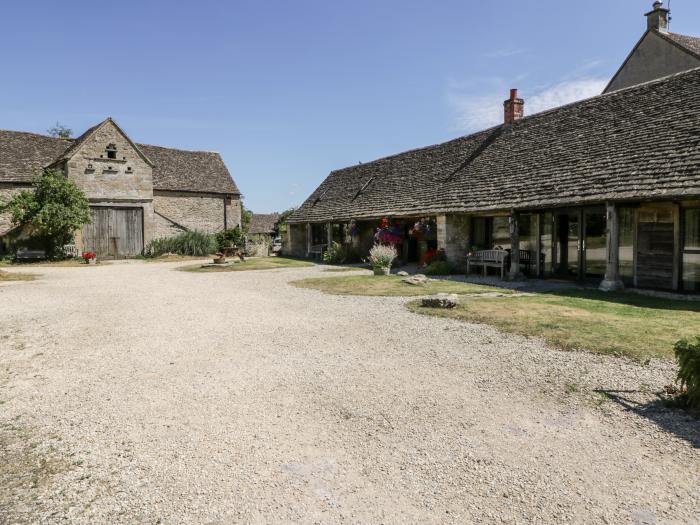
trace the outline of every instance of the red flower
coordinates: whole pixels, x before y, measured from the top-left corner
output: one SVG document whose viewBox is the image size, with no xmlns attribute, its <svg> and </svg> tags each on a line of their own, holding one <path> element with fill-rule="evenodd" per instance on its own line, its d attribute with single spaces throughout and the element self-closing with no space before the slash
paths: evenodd
<svg viewBox="0 0 700 525">
<path fill-rule="evenodd" d="M 96 254 L 95 253 L 90 251 L 83 252 L 82 257 L 82 258 L 87 261 L 91 259 L 95 259 L 96 258 Z"/>
</svg>

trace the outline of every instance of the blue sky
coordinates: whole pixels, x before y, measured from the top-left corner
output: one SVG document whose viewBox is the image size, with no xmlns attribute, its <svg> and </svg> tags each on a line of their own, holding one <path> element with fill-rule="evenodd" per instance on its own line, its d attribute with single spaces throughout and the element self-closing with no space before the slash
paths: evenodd
<svg viewBox="0 0 700 525">
<path fill-rule="evenodd" d="M 139 1 L 99 2 L 93 1 L 5 2 L 0 20 L 3 72 L 0 87 L 0 128 L 43 133 L 58 120 L 78 133 L 111 115 L 135 141 L 176 147 L 220 151 L 243 193 L 247 207 L 258 212 L 281 210 L 300 203 L 331 170 L 416 147 L 440 142 L 498 122 L 509 87 L 519 87 L 529 113 L 599 93 L 646 28 L 643 13 L 651 8 L 651 0 L 593 2 L 552 0 L 532 1 L 397 0 L 195 1 Z M 672 32 L 700 35 L 700 1 L 672 0 Z"/>
</svg>

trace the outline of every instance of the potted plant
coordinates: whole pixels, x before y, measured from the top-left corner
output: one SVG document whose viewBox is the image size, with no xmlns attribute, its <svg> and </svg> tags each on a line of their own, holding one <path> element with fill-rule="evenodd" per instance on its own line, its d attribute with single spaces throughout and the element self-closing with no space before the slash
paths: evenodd
<svg viewBox="0 0 700 525">
<path fill-rule="evenodd" d="M 82 257 L 84 260 L 86 264 L 96 264 L 96 253 L 95 253 L 91 251 L 85 251 L 87 252 L 83 252 Z"/>
<path fill-rule="evenodd" d="M 389 275 L 391 266 L 397 256 L 397 252 L 394 246 L 381 244 L 375 244 L 370 251 L 368 260 L 372 267 L 375 275 Z"/>
</svg>

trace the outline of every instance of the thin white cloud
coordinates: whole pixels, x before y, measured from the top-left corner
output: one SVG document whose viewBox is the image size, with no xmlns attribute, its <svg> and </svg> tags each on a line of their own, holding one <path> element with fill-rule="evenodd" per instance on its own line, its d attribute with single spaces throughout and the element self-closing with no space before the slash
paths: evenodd
<svg viewBox="0 0 700 525">
<path fill-rule="evenodd" d="M 528 50 L 524 49 L 499 49 L 501 50 L 496 50 L 485 53 L 483 56 L 487 58 L 507 58 L 523 54 Z"/>
<path fill-rule="evenodd" d="M 463 131 L 475 131 L 487 128 L 501 123 L 503 118 L 503 100 L 507 99 L 508 91 L 504 83 L 500 89 L 487 95 L 475 95 L 462 90 L 454 89 L 453 85 L 448 90 L 447 101 L 454 115 L 455 127 Z M 522 89 L 520 94 L 525 100 L 525 112 L 527 116 L 600 94 L 607 84 L 607 80 L 603 78 L 591 77 L 585 77 L 576 79 L 564 81 L 554 85 L 542 88 L 534 93 L 530 93 Z"/>
</svg>

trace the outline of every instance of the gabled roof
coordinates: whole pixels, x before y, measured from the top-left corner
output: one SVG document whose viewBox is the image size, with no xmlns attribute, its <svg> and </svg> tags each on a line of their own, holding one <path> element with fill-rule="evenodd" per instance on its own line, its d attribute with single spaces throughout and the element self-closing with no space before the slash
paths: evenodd
<svg viewBox="0 0 700 525">
<path fill-rule="evenodd" d="M 214 152 L 190 151 L 157 146 L 132 143 L 134 148 L 152 166 L 154 190 L 164 190 L 231 194 L 241 194 L 220 155 Z M 69 157 L 77 151 L 80 146 L 98 127 L 109 121 L 123 132 L 110 118 L 91 128 L 76 139 L 64 139 L 31 133 L 0 130 L 0 182 L 29 183 L 43 169 Z"/>
<path fill-rule="evenodd" d="M 698 60 L 698 65 L 700 65 L 700 38 L 696 37 L 667 32 L 668 31 L 660 31 L 656 29 L 648 29 L 642 36 L 632 49 L 623 62 L 612 77 L 603 91 L 603 93 L 607 93 L 620 74 L 625 68 L 638 49 L 647 38 L 651 35 L 658 37 L 674 46 L 690 56 Z M 667 71 L 670 73 L 675 71 Z"/>
<path fill-rule="evenodd" d="M 685 51 L 699 59 L 700 59 L 700 38 L 698 37 L 690 36 L 667 32 L 668 33 L 658 32 L 658 35 L 674 43 Z"/>
<path fill-rule="evenodd" d="M 279 218 L 279 213 L 263 214 L 257 214 L 253 213 L 249 227 L 249 233 L 254 234 L 270 234 L 274 233 L 274 228 Z"/>
<path fill-rule="evenodd" d="M 290 222 L 320 222 L 392 216 L 418 216 L 429 213 L 526 209 L 595 203 L 611 200 L 695 197 L 700 196 L 700 88 L 700 73 L 698 69 L 602 95 L 524 118 L 510 126 L 499 126 L 441 144 L 414 150 L 332 172 L 290 218 Z"/>
<path fill-rule="evenodd" d="M 153 166 L 153 164 L 134 142 L 133 143 L 129 137 L 111 117 L 108 117 L 107 119 L 85 131 L 82 135 L 74 139 L 70 147 L 57 159 L 55 159 L 54 163 L 65 160 L 67 160 L 74 155 L 85 142 L 100 128 L 110 123 L 115 128 L 142 158 L 148 165 Z"/>
<path fill-rule="evenodd" d="M 25 132 L 0 130 L 0 182 L 19 182 L 28 183 L 46 166 L 52 163 L 69 148 L 72 142 L 70 139 L 63 139 Z"/>
<path fill-rule="evenodd" d="M 152 145 L 138 144 L 138 147 L 154 162 L 153 171 L 154 190 L 186 191 L 216 193 L 241 194 L 219 153 L 214 152 L 181 150 Z"/>
</svg>

